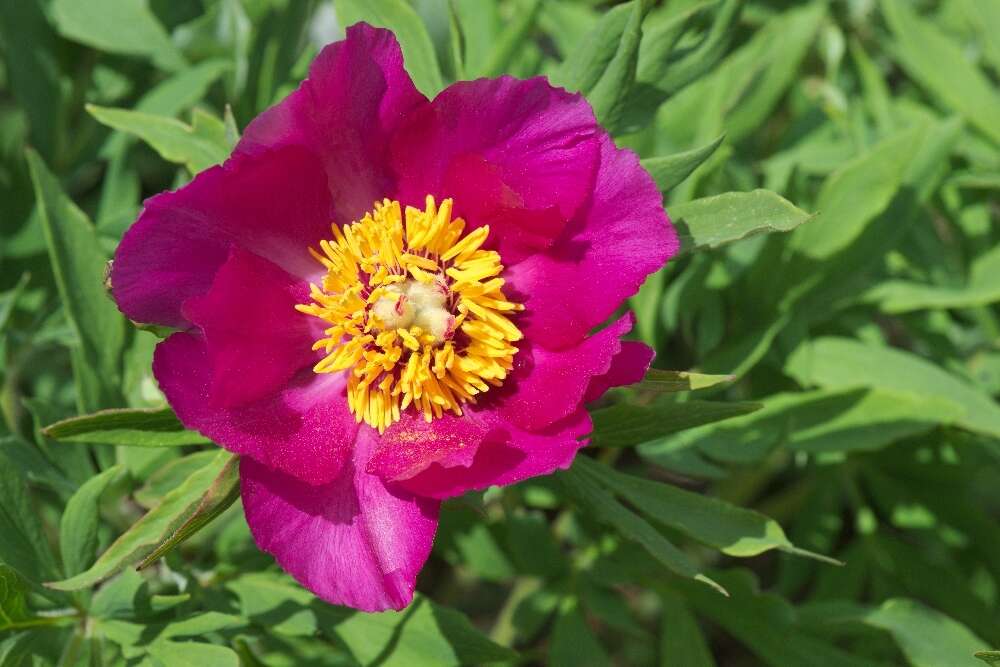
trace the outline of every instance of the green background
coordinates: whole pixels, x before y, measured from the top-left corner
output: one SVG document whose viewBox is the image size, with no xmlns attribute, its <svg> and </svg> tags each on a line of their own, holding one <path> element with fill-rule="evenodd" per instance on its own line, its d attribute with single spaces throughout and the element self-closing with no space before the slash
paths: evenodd
<svg viewBox="0 0 1000 667">
<path fill-rule="evenodd" d="M 718 666 L 971 666 L 1000 660 L 1000 640 L 1000 404 L 1000 204 L 1000 0 L 661 1 L 509 0 L 2 0 L 0 9 L 0 667 L 47 665 L 420 665 L 497 664 Z M 298 85 L 316 51 L 358 19 L 395 30 L 416 86 L 431 97 L 455 79 L 546 74 L 555 84 L 583 92 L 617 142 L 638 152 L 662 191 L 683 250 L 632 299 L 638 337 L 657 348 L 656 372 L 594 405 L 594 443 L 568 472 L 449 501 L 414 603 L 402 613 L 364 614 L 323 604 L 297 585 L 253 545 L 239 505 L 234 460 L 176 421 L 150 375 L 151 353 L 162 331 L 136 328 L 119 314 L 102 284 L 105 263 L 146 196 L 185 184 L 193 174 L 226 158 L 242 126 Z"/>
</svg>

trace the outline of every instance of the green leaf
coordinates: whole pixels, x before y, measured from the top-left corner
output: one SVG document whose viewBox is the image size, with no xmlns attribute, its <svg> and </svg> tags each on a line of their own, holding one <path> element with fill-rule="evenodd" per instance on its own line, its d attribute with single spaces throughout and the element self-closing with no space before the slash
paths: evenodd
<svg viewBox="0 0 1000 667">
<path fill-rule="evenodd" d="M 673 433 L 705 424 L 735 417 L 760 409 L 762 404 L 746 402 L 716 402 L 692 400 L 684 403 L 661 401 L 651 407 L 624 403 L 597 410 L 592 413 L 594 424 L 593 439 L 596 444 L 603 447 L 629 447 Z"/>
<path fill-rule="evenodd" d="M 196 111 L 193 116 L 193 124 L 189 125 L 172 118 L 135 111 L 87 105 L 88 112 L 102 123 L 114 129 L 135 135 L 147 143 L 166 160 L 183 165 L 193 174 L 220 163 L 228 157 L 230 150 L 223 122 L 203 112 Z"/>
<path fill-rule="evenodd" d="M 613 664 L 585 619 L 577 597 L 567 597 L 561 601 L 552 632 L 551 643 L 548 654 L 548 664 L 557 665 L 586 665 L 590 667 L 609 667 Z"/>
<path fill-rule="evenodd" d="M 28 492 L 27 483 L 18 470 L 8 459 L 4 452 L 0 451 L 0 544 L 0 560 L 33 581 L 42 581 L 58 574 L 58 567 Z"/>
<path fill-rule="evenodd" d="M 148 57 L 160 67 L 173 71 L 183 69 L 187 63 L 149 7 L 146 0 L 89 0 L 83 4 L 76 0 L 54 0 L 51 7 L 52 18 L 60 34 L 69 39 L 77 41 L 105 52 Z"/>
<path fill-rule="evenodd" d="M 680 595 L 663 590 L 660 595 L 662 617 L 660 635 L 660 667 L 671 667 L 679 664 L 688 667 L 717 667 L 703 633 L 693 613 Z"/>
<path fill-rule="evenodd" d="M 780 525 L 772 519 L 754 511 L 742 508 L 713 497 L 691 492 L 669 485 L 621 473 L 587 457 L 579 457 L 574 467 L 604 488 L 626 500 L 650 518 L 733 557 L 751 557 L 772 549 L 813 557 L 833 563 L 837 561 L 799 550 L 789 541 Z"/>
<path fill-rule="evenodd" d="M 206 643 L 190 641 L 183 642 L 175 641 L 158 641 L 151 643 L 148 647 L 148 653 L 170 667 L 204 667 L 209 664 L 215 667 L 240 667 L 240 660 L 238 654 L 230 648 Z"/>
<path fill-rule="evenodd" d="M 735 381 L 735 375 L 712 375 L 683 371 L 673 371 L 654 369 L 650 369 L 636 388 L 660 392 L 676 392 L 702 390 Z"/>
<path fill-rule="evenodd" d="M 913 667 L 939 667 L 947 665 L 976 667 L 975 654 L 988 645 L 960 623 L 937 611 L 929 608 L 914 599 L 889 599 L 863 617 L 866 623 L 890 632 Z"/>
<path fill-rule="evenodd" d="M 17 571 L 7 565 L 0 563 L 0 632 L 8 631 L 31 626 L 33 618 L 27 607 L 26 597 L 28 592 L 27 585 Z"/>
<path fill-rule="evenodd" d="M 687 602 L 701 615 L 706 616 L 745 646 L 765 664 L 771 667 L 789 667 L 793 665 L 815 665 L 825 667 L 872 667 L 873 661 L 852 655 L 821 638 L 808 634 L 800 623 L 796 610 L 784 599 L 772 593 L 761 592 L 751 574 L 742 569 L 718 574 L 719 578 L 731 592 L 731 598 L 722 598 L 680 580 L 676 586 L 681 589 Z"/>
<path fill-rule="evenodd" d="M 688 177 L 691 173 L 714 153 L 726 136 L 721 134 L 717 139 L 704 146 L 668 156 L 641 159 L 641 166 L 648 171 L 656 183 L 658 188 L 665 194 Z"/>
<path fill-rule="evenodd" d="M 895 314 L 928 309 L 970 308 L 987 305 L 1000 301 L 1000 245 L 986 252 L 975 260 L 971 266 L 968 284 L 963 287 L 948 287 L 897 280 L 886 281 L 871 289 L 865 296 L 865 300 L 877 301 L 882 312 Z"/>
<path fill-rule="evenodd" d="M 814 217 L 799 209 L 777 194 L 764 190 L 755 190 L 750 192 L 732 192 L 695 200 L 670 207 L 668 212 L 681 240 L 680 255 L 701 248 L 714 248 L 758 234 L 780 231 L 786 233 Z"/>
<path fill-rule="evenodd" d="M 47 583 L 48 587 L 58 590 L 73 591 L 90 587 L 115 573 L 124 567 L 134 564 L 146 556 L 171 536 L 196 512 L 204 496 L 213 486 L 220 475 L 231 463 L 233 457 L 225 452 L 220 452 L 212 463 L 197 471 L 182 484 L 166 495 L 161 503 L 146 514 L 115 541 L 87 571 L 64 580 Z"/>
<path fill-rule="evenodd" d="M 903 69 L 945 104 L 959 112 L 973 125 L 996 143 L 1000 144 L 1000 125 L 996 120 L 1000 115 L 1000 94 L 987 77 L 968 61 L 961 46 L 953 42 L 933 23 L 918 16 L 907 2 L 887 0 L 880 5 L 895 38 L 893 50 Z"/>
<path fill-rule="evenodd" d="M 194 511 L 174 533 L 138 564 L 137 570 L 145 569 L 216 519 L 232 505 L 240 496 L 239 461 L 238 456 L 232 456 L 201 498 Z"/>
<path fill-rule="evenodd" d="M 208 443 L 211 441 L 196 432 L 186 430 L 170 408 L 129 408 L 103 410 L 90 414 L 66 419 L 52 424 L 43 429 L 43 435 L 58 441 L 67 442 L 144 447 L 169 447 Z"/>
<path fill-rule="evenodd" d="M 710 28 L 696 45 L 675 51 L 672 47 L 668 53 L 656 52 L 657 41 L 669 43 L 675 40 L 666 39 L 662 31 L 677 31 L 676 23 L 663 26 L 660 33 L 650 35 L 651 46 L 650 53 L 640 61 L 640 80 L 651 84 L 663 92 L 662 100 L 709 72 L 724 56 L 731 41 L 744 4 L 743 0 L 728 0 L 718 4 L 715 18 Z M 697 6 L 686 15 L 679 17 L 679 22 L 687 23 L 691 18 L 697 18 L 706 5 Z"/>
<path fill-rule="evenodd" d="M 970 384 L 935 365 L 911 353 L 901 350 L 837 337 L 822 337 L 800 345 L 787 360 L 785 371 L 805 386 L 816 385 L 828 388 L 869 386 L 927 397 L 942 399 L 965 408 L 966 413 L 955 420 L 957 425 L 982 434 L 1000 437 L 1000 405 Z"/>
<path fill-rule="evenodd" d="M 96 555 L 98 543 L 99 509 L 100 497 L 111 483 L 124 469 L 122 465 L 117 465 L 91 478 L 76 491 L 67 504 L 60 523 L 60 547 L 65 575 L 71 576 L 81 572 L 91 565 Z"/>
<path fill-rule="evenodd" d="M 610 9 L 579 46 L 571 57 L 566 60 L 554 80 L 556 84 L 584 94 L 593 108 L 598 120 L 614 134 L 628 109 L 628 96 L 635 81 L 642 30 L 642 21 L 649 4 L 644 0 L 633 0 Z"/>
<path fill-rule="evenodd" d="M 258 625 L 278 634 L 293 636 L 313 636 L 318 628 L 316 615 L 309 607 L 317 599 L 295 581 L 286 575 L 266 572 L 246 573 L 225 586 L 238 596 L 242 614 Z"/>
<path fill-rule="evenodd" d="M 725 595 L 726 590 L 710 578 L 686 555 L 643 518 L 616 500 L 613 495 L 582 470 L 579 460 L 586 457 L 579 457 L 577 464 L 568 470 L 556 473 L 565 490 L 589 516 L 613 528 L 626 538 L 639 544 L 669 570 L 682 577 L 694 579 L 708 585 Z"/>
<path fill-rule="evenodd" d="M 917 396 L 895 391 L 851 388 L 771 395 L 762 401 L 763 408 L 752 414 L 690 430 L 664 440 L 645 444 L 639 450 L 641 455 L 654 462 L 669 461 L 680 451 L 694 448 L 718 461 L 745 465 L 759 462 L 777 447 L 812 453 L 870 451 L 877 450 L 902 439 L 926 432 L 939 425 L 953 423 L 966 413 L 962 406 L 949 400 Z"/>
<path fill-rule="evenodd" d="M 496 42 L 490 50 L 484 65 L 480 71 L 468 72 L 466 78 L 471 79 L 482 77 L 495 77 L 505 73 L 524 45 L 525 39 L 534 26 L 536 22 L 542 6 L 542 0 L 527 0 L 527 7 L 518 7 L 514 20 L 507 24 L 497 38 Z"/>
<path fill-rule="evenodd" d="M 371 614 L 352 612 L 341 619 L 321 621 L 321 631 L 335 636 L 345 644 L 355 659 L 363 665 L 377 664 L 383 667 L 442 667 L 508 661 L 518 658 L 516 652 L 494 643 L 478 631 L 463 614 L 453 609 L 441 606 L 418 594 L 406 609 L 398 612 L 390 611 Z"/>
<path fill-rule="evenodd" d="M 433 44 L 425 26 L 416 11 L 404 0 L 334 0 L 338 19 L 342 26 L 348 26 L 363 21 L 375 26 L 387 28 L 393 32 L 400 43 L 407 71 L 411 76 L 416 87 L 425 95 L 432 98 L 445 87 Z"/>
<path fill-rule="evenodd" d="M 63 193 L 58 183 L 35 152 L 29 149 L 27 153 L 40 218 L 45 234 L 52 268 L 67 317 L 79 340 L 79 346 L 73 359 L 81 410 L 90 411 L 120 403 L 121 360 L 125 342 L 125 322 L 112 301 L 108 298 L 104 285 L 104 275 L 107 258 L 93 226 L 82 211 Z"/>
<path fill-rule="evenodd" d="M 56 159 L 65 139 L 62 120 L 65 113 L 65 103 L 57 50 L 57 37 L 49 25 L 42 5 L 35 2 L 14 2 L 6 5 L 0 15 L 0 31 L 4 44 L 4 57 L 7 75 L 6 86 L 29 118 L 29 129 L 32 143 L 50 161 Z"/>
<path fill-rule="evenodd" d="M 988 651 L 977 651 L 973 656 L 990 665 L 992 665 L 1000 663 L 1000 651 L 995 651 L 992 650 Z"/>
</svg>

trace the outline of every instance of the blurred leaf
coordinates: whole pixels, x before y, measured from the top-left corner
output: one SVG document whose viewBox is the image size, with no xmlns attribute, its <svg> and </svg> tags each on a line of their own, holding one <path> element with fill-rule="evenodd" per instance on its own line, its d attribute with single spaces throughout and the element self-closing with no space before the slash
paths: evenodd
<svg viewBox="0 0 1000 667">
<path fill-rule="evenodd" d="M 755 190 L 751 192 L 732 192 L 670 206 L 669 213 L 681 239 L 681 254 L 704 248 L 714 248 L 758 234 L 778 231 L 787 232 L 806 222 L 812 217 L 775 193 L 764 190 Z"/>
<path fill-rule="evenodd" d="M 16 569 L 19 573 L 37 583 L 58 574 L 56 561 L 39 521 L 28 491 L 27 483 L 15 466 L 8 461 L 5 453 L 0 450 L 0 536 L 0 561 Z"/>
<path fill-rule="evenodd" d="M 106 52 L 148 57 L 158 66 L 171 71 L 183 69 L 187 63 L 149 7 L 146 0 L 88 0 L 84 3 L 73 0 L 54 0 L 51 7 L 52 17 L 59 32 L 65 37 Z"/>
<path fill-rule="evenodd" d="M 147 447 L 169 447 L 207 443 L 211 441 L 196 432 L 186 430 L 170 408 L 129 408 L 103 410 L 90 414 L 66 419 L 49 425 L 42 431 L 47 437 L 64 442 L 70 442 Z"/>
<path fill-rule="evenodd" d="M 38 2 L 9 2 L 0 13 L 0 32 L 9 87 L 15 98 L 27 114 L 32 143 L 48 161 L 56 160 L 63 138 L 62 120 L 65 115 L 64 96 L 56 50 L 56 37 L 47 22 L 42 7 Z"/>
<path fill-rule="evenodd" d="M 986 305 L 1000 301 L 1000 245 L 986 252 L 975 260 L 971 266 L 968 284 L 964 287 L 948 287 L 896 280 L 883 282 L 876 286 L 865 295 L 866 300 L 876 301 L 884 312 L 895 314 L 927 309 L 956 308 L 969 308 Z"/>
<path fill-rule="evenodd" d="M 215 667 L 240 667 L 240 659 L 236 652 L 226 647 L 199 642 L 157 641 L 149 645 L 148 650 L 149 654 L 171 667 L 204 667 L 209 664 Z"/>
<path fill-rule="evenodd" d="M 217 518 L 235 502 L 240 496 L 239 461 L 238 456 L 231 456 L 216 478 L 204 493 L 191 515 L 162 543 L 139 563 L 137 570 L 145 569 Z"/>
<path fill-rule="evenodd" d="M 406 68 L 417 88 L 425 95 L 432 98 L 445 87 L 433 44 L 420 17 L 405 0 L 334 0 L 339 22 L 344 27 L 363 21 L 375 26 L 387 28 L 393 31 L 401 46 Z"/>
<path fill-rule="evenodd" d="M 478 631 L 463 614 L 455 610 L 437 605 L 419 593 L 407 609 L 398 612 L 390 611 L 370 614 L 350 612 L 339 621 L 325 622 L 321 619 L 321 631 L 334 635 L 346 645 L 356 660 L 365 665 L 378 663 L 381 667 L 443 667 L 515 660 L 518 656 L 515 652 L 492 642 Z"/>
<path fill-rule="evenodd" d="M 87 571 L 64 580 L 47 583 L 49 587 L 58 590 L 74 591 L 90 587 L 110 576 L 122 568 L 133 564 L 147 555 L 166 540 L 195 513 L 206 493 L 210 491 L 221 473 L 230 463 L 233 457 L 225 452 L 219 452 L 212 463 L 197 471 L 182 484 L 166 495 L 161 503 L 146 514 L 115 541 Z"/>
<path fill-rule="evenodd" d="M 534 26 L 542 6 L 542 0 L 527 0 L 527 7 L 519 7 L 514 20 L 506 25 L 489 52 L 486 62 L 481 71 L 465 73 L 468 79 L 483 77 L 497 77 L 505 72 L 524 45 L 526 37 Z"/>
<path fill-rule="evenodd" d="M 976 667 L 975 653 L 982 650 L 987 645 L 964 626 L 942 614 L 921 604 L 917 601 L 908 599 L 890 599 L 864 616 L 865 623 L 890 631 L 913 667 L 940 667 L 945 665 Z"/>
<path fill-rule="evenodd" d="M 33 618 L 27 607 L 26 597 L 28 592 L 26 583 L 21 577 L 16 570 L 4 564 L 0 564 L 0 632 L 4 632 L 30 626 Z"/>
<path fill-rule="evenodd" d="M 778 523 L 762 514 L 733 505 L 716 498 L 684 490 L 674 486 L 627 475 L 585 457 L 579 457 L 574 469 L 591 477 L 594 482 L 623 498 L 651 518 L 731 556 L 740 557 L 751 557 L 772 549 L 832 562 L 836 561 L 798 549 L 788 539 Z"/>
<path fill-rule="evenodd" d="M 552 636 L 548 656 L 548 664 L 557 665 L 585 665 L 589 667 L 609 667 L 613 664 L 588 624 L 580 608 L 579 600 L 573 597 L 568 597 L 561 601 L 552 632 Z"/>
<path fill-rule="evenodd" d="M 714 387 L 723 384 L 732 382 L 736 377 L 729 375 L 711 375 L 682 371 L 671 371 L 655 369 L 650 369 L 640 383 L 636 387 L 641 389 L 662 392 L 671 392 L 692 391 Z"/>
<path fill-rule="evenodd" d="M 973 656 L 990 665 L 1000 663 L 1000 651 L 977 651 Z"/>
<path fill-rule="evenodd" d="M 685 179 L 692 172 L 713 154 L 726 136 L 722 135 L 710 143 L 702 147 L 668 156 L 642 159 L 641 166 L 648 171 L 660 190 L 665 194 Z"/>
<path fill-rule="evenodd" d="M 165 160 L 184 165 L 194 174 L 224 161 L 230 152 L 223 122 L 217 118 L 196 110 L 193 116 L 193 125 L 188 125 L 175 119 L 141 112 L 87 105 L 88 112 L 102 123 L 114 129 L 135 135 L 153 147 Z"/>
<path fill-rule="evenodd" d="M 694 579 L 710 586 L 718 592 L 726 595 L 726 590 L 710 578 L 683 552 L 675 546 L 647 521 L 616 500 L 613 495 L 582 470 L 580 462 L 585 457 L 581 456 L 574 467 L 556 474 L 565 489 L 587 515 L 613 528 L 625 537 L 639 544 L 669 570 L 683 577 Z"/>
<path fill-rule="evenodd" d="M 670 667 L 681 665 L 688 667 L 716 667 L 716 663 L 696 619 L 680 595 L 665 591 L 660 594 L 662 619 L 660 630 L 660 667 Z"/>
<path fill-rule="evenodd" d="M 79 347 L 73 362 L 79 391 L 78 400 L 82 411 L 90 411 L 120 403 L 121 359 L 125 338 L 124 319 L 106 293 L 103 281 L 107 258 L 99 242 L 95 229 L 86 216 L 62 191 L 58 183 L 35 152 L 29 149 L 27 153 L 41 221 L 46 236 L 50 259 L 56 282 L 69 322 L 79 338 Z"/>
<path fill-rule="evenodd" d="M 91 478 L 79 488 L 68 501 L 60 523 L 60 547 L 65 575 L 71 576 L 86 570 L 92 563 L 96 555 L 98 544 L 99 506 L 101 495 L 123 470 L 123 466 L 117 465 Z"/>
<path fill-rule="evenodd" d="M 626 111 L 628 95 L 635 80 L 642 31 L 641 24 L 649 4 L 644 0 L 634 0 L 610 9 L 568 59 L 563 64 L 554 82 L 571 90 L 583 93 L 593 108 L 597 119 L 614 134 Z"/>
<path fill-rule="evenodd" d="M 935 24 L 918 16 L 908 3 L 897 0 L 886 0 L 880 5 L 895 38 L 893 53 L 909 74 L 945 104 L 959 112 L 982 132 L 1000 145 L 1000 125 L 995 121 L 1000 115 L 1000 94 L 990 80 L 966 59 L 961 47 L 948 38 Z"/>
<path fill-rule="evenodd" d="M 597 445 L 605 447 L 630 447 L 668 434 L 709 423 L 728 419 L 757 410 L 763 407 L 758 403 L 716 402 L 693 400 L 681 403 L 661 401 L 651 406 L 643 406 L 624 403 L 597 410 L 592 413 L 594 424 L 593 439 Z"/>
<path fill-rule="evenodd" d="M 836 337 L 822 337 L 799 346 L 788 359 L 785 370 L 803 385 L 817 385 L 831 388 L 869 386 L 941 399 L 965 407 L 966 413 L 955 420 L 957 424 L 973 431 L 1000 438 L 1000 405 L 968 383 L 927 361 L 906 351 Z"/>
<path fill-rule="evenodd" d="M 748 648 L 764 663 L 773 667 L 788 667 L 792 665 L 821 665 L 825 667 L 872 667 L 872 662 L 862 658 L 857 658 L 819 637 L 810 635 L 800 624 L 795 609 L 786 601 L 774 594 L 760 592 L 752 575 L 740 569 L 719 576 L 731 593 L 731 598 L 722 598 L 690 585 L 681 586 L 686 600 L 700 613 L 707 616 Z"/>
</svg>

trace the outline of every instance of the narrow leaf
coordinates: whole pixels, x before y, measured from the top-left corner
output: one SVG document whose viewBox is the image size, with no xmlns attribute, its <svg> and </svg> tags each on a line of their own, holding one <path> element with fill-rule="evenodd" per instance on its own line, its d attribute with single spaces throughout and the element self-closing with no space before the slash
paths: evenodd
<svg viewBox="0 0 1000 667">
<path fill-rule="evenodd" d="M 668 156 L 642 159 L 641 164 L 650 174 L 660 190 L 665 194 L 687 178 L 691 173 L 714 153 L 726 136 L 722 135 L 705 146 Z"/>
<path fill-rule="evenodd" d="M 67 503 L 60 524 L 60 547 L 65 574 L 69 576 L 76 575 L 89 567 L 95 558 L 98 544 L 99 509 L 100 497 L 124 468 L 120 464 L 109 469 L 91 478 L 78 489 Z"/>
<path fill-rule="evenodd" d="M 764 190 L 755 190 L 751 192 L 732 192 L 695 200 L 670 207 L 668 211 L 681 239 L 681 254 L 702 248 L 714 248 L 761 233 L 790 231 L 809 220 L 812 216 L 799 209 L 777 194 Z"/>
<path fill-rule="evenodd" d="M 105 410 L 82 416 L 69 418 L 52 424 L 43 429 L 43 435 L 58 441 L 68 442 L 146 447 L 165 447 L 209 443 L 208 439 L 195 432 L 186 430 L 170 408 L 140 409 L 139 408 Z"/>
<path fill-rule="evenodd" d="M 124 567 L 131 565 L 142 559 L 173 534 L 195 512 L 204 496 L 233 457 L 225 452 L 220 452 L 212 463 L 199 470 L 178 487 L 166 495 L 161 503 L 145 515 L 114 542 L 87 571 L 62 581 L 51 582 L 46 585 L 53 589 L 70 591 L 88 588 L 112 575 Z"/>
</svg>

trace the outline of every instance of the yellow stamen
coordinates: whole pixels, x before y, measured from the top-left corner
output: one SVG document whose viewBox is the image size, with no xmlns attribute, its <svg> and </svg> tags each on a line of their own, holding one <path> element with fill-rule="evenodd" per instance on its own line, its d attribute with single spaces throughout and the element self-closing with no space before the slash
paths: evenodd
<svg viewBox="0 0 1000 667">
<path fill-rule="evenodd" d="M 296 310 L 322 319 L 330 325 L 312 348 L 326 354 L 313 368 L 316 373 L 348 372 L 347 404 L 359 423 L 363 421 L 382 432 L 410 408 L 429 422 L 448 411 L 461 416 L 463 403 L 475 403 L 475 396 L 501 384 L 511 370 L 521 332 L 509 317 L 525 308 L 504 296 L 501 258 L 496 251 L 482 249 L 490 230 L 484 226 L 465 234 L 465 221 L 452 217 L 452 199 L 446 199 L 439 205 L 428 195 L 424 210 L 408 207 L 404 211 L 398 201 L 376 202 L 372 211 L 359 220 L 343 227 L 332 225 L 332 237 L 308 252 L 327 270 L 320 285 L 311 285 L 310 303 L 297 305 Z"/>
</svg>

